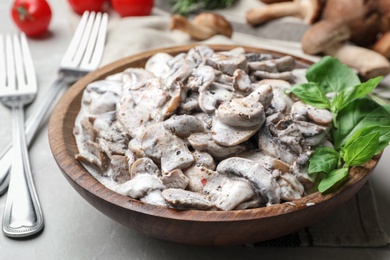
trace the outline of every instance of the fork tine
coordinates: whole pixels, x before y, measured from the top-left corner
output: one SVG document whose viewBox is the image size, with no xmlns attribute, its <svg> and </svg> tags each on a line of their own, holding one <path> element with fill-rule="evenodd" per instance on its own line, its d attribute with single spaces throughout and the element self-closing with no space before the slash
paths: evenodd
<svg viewBox="0 0 390 260">
<path fill-rule="evenodd" d="M 26 83 L 24 70 L 22 53 L 19 39 L 17 34 L 14 34 L 12 38 L 13 38 L 13 44 L 14 58 L 17 83 L 14 87 L 20 90 L 24 89 L 26 87 Z"/>
<path fill-rule="evenodd" d="M 5 51 L 6 49 L 6 68 L 7 66 L 6 73 L 6 86 L 10 87 L 14 87 L 16 82 L 15 75 L 15 67 L 14 60 L 13 58 L 14 54 L 11 36 L 10 35 L 6 35 L 6 43 L 5 41 L 6 46 Z"/>
<path fill-rule="evenodd" d="M 86 26 L 89 15 L 89 11 L 85 11 L 87 12 L 84 12 L 77 28 L 72 39 L 66 52 L 65 53 L 61 63 L 62 66 L 72 66 L 73 62 L 72 62 L 79 45 L 80 41 L 83 36 L 85 26 Z"/>
<path fill-rule="evenodd" d="M 6 85 L 6 76 L 5 51 L 4 36 L 2 35 L 0 35 L 0 87 L 5 87 Z"/>
<path fill-rule="evenodd" d="M 80 66 L 83 67 L 89 64 L 91 57 L 96 41 L 101 20 L 102 15 L 101 13 L 97 13 L 94 20 L 93 25 L 86 48 L 83 58 L 82 58 Z"/>
<path fill-rule="evenodd" d="M 108 15 L 105 13 L 99 17 L 99 22 L 95 22 L 96 32 L 96 36 L 94 36 L 95 40 L 94 41 L 90 41 L 90 43 L 87 50 L 88 51 L 88 55 L 89 56 L 85 55 L 87 59 L 83 59 L 82 65 L 83 69 L 90 70 L 95 69 L 98 65 L 103 55 L 104 46 L 106 39 L 106 35 L 108 19 Z M 89 51 L 91 52 L 89 55 Z"/>
<path fill-rule="evenodd" d="M 36 75 L 29 47 L 28 46 L 26 35 L 23 33 L 20 35 L 21 47 L 24 59 L 25 70 L 26 84 L 31 92 L 35 92 L 37 88 L 37 82 Z"/>
</svg>

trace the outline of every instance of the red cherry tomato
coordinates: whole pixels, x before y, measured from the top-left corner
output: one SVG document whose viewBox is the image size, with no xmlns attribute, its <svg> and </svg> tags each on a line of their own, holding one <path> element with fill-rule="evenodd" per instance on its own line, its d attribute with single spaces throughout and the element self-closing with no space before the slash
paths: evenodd
<svg viewBox="0 0 390 260">
<path fill-rule="evenodd" d="M 152 9 L 154 4 L 154 0 L 111 0 L 111 4 L 114 9 L 119 15 L 123 17 L 128 16 L 145 16 L 150 15 Z"/>
<path fill-rule="evenodd" d="M 51 9 L 49 5 L 46 0 L 15 0 L 12 6 L 11 13 L 12 18 L 17 26 L 22 31 L 28 36 L 38 36 L 44 34 L 48 29 L 52 16 Z"/>
<path fill-rule="evenodd" d="M 98 12 L 102 11 L 103 6 L 105 2 L 105 0 L 68 0 L 69 3 L 73 11 L 81 15 L 86 11 L 93 11 Z"/>
</svg>

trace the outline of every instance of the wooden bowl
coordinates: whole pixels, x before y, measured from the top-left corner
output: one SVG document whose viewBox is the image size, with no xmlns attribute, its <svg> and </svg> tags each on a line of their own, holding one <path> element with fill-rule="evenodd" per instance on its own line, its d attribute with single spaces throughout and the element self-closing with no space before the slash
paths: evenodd
<svg viewBox="0 0 390 260">
<path fill-rule="evenodd" d="M 355 167 L 351 169 L 349 178 L 345 185 L 335 193 L 326 195 L 315 193 L 290 203 L 285 203 L 267 207 L 253 209 L 229 211 L 204 211 L 194 210 L 180 211 L 144 203 L 119 194 L 107 188 L 90 175 L 86 170 L 75 158 L 78 151 L 73 134 L 74 121 L 79 111 L 83 91 L 88 84 L 129 67 L 144 67 L 145 63 L 149 57 L 158 52 L 166 52 L 174 55 L 182 52 L 186 52 L 195 45 L 184 46 L 150 51 L 122 59 L 95 71 L 87 75 L 74 84 L 60 100 L 52 114 L 49 125 L 49 136 L 50 146 L 54 157 L 63 174 L 76 191 L 93 206 L 112 219 L 126 226 L 149 236 L 181 243 L 197 245 L 233 245 L 257 242 L 276 238 L 301 229 L 319 220 L 329 214 L 348 200 L 362 187 L 375 167 L 379 158 L 375 158 L 362 167 Z M 276 56 L 286 55 L 256 48 L 244 47 L 249 52 L 259 52 L 270 53 Z M 212 45 L 210 47 L 217 51 L 229 50 L 238 46 Z M 298 67 L 308 67 L 312 63 L 296 57 Z"/>
</svg>

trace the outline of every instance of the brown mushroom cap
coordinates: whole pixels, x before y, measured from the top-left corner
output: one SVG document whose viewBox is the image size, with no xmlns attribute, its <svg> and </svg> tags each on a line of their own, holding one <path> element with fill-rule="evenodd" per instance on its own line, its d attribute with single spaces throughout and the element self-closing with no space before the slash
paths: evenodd
<svg viewBox="0 0 390 260">
<path fill-rule="evenodd" d="M 201 13 L 194 18 L 193 23 L 196 25 L 203 26 L 212 29 L 217 34 L 225 35 L 226 36 L 230 38 L 231 38 L 233 31 L 232 27 L 229 21 L 228 21 L 222 16 L 218 14 L 214 13 Z"/>
<path fill-rule="evenodd" d="M 381 20 L 379 4 L 379 0 L 327 0 L 327 2 L 324 11 L 324 18 L 328 20 L 344 20 L 346 25 L 350 28 L 351 34 L 351 41 L 361 46 L 368 46 L 375 42 L 377 34 L 381 31 Z"/>
<path fill-rule="evenodd" d="M 337 20 L 333 21 L 329 20 L 323 20 L 311 26 L 305 33 L 302 38 L 301 42 L 302 46 L 302 50 L 306 53 L 312 55 L 320 53 L 328 49 L 334 45 L 341 42 L 345 41 L 349 39 L 351 34 L 349 29 L 347 25 L 341 20 Z"/>
<path fill-rule="evenodd" d="M 390 31 L 384 33 L 378 41 L 374 44 L 372 49 L 377 52 L 381 54 L 387 58 L 390 58 Z"/>
</svg>

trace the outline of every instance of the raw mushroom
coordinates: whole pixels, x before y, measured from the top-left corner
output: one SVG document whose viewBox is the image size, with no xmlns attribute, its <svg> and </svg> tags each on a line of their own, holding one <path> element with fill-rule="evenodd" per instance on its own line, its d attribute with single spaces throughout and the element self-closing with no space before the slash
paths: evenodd
<svg viewBox="0 0 390 260">
<path fill-rule="evenodd" d="M 321 14 L 322 6 L 322 0 L 294 0 L 293 2 L 277 3 L 255 8 L 249 10 L 246 15 L 247 22 L 252 25 L 260 25 L 272 20 L 280 18 L 287 16 L 294 16 L 300 18 L 307 24 L 313 24 L 318 19 Z"/>
<path fill-rule="evenodd" d="M 338 58 L 343 63 L 355 69 L 364 77 L 370 78 L 382 75 L 382 76 L 387 75 L 390 71 L 390 63 L 385 57 L 374 51 L 357 46 L 347 44 L 345 41 L 348 37 L 346 26 L 341 26 L 339 22 L 328 20 L 323 20 L 310 27 L 302 38 L 302 45 L 303 51 L 309 54 L 313 54 L 324 53 Z"/>
<path fill-rule="evenodd" d="M 192 22 L 183 16 L 179 15 L 173 15 L 171 18 L 171 24 L 170 26 L 171 30 L 180 30 L 187 33 L 195 40 L 205 40 L 210 38 L 216 35 L 220 34 L 225 36 L 231 38 L 233 31 L 231 25 L 223 16 L 213 13 L 202 13 L 197 15 Z"/>
<path fill-rule="evenodd" d="M 368 47 L 374 43 L 377 39 L 377 37 L 381 29 L 381 19 L 380 2 L 382 1 L 376 0 L 327 0 L 326 3 L 323 14 L 325 20 L 334 21 L 340 20 L 351 30 L 350 41 L 360 46 Z"/>
<path fill-rule="evenodd" d="M 259 164 L 247 159 L 237 157 L 233 157 L 222 161 L 218 164 L 217 168 L 217 172 L 227 174 L 232 174 L 243 177 L 249 180 L 260 194 L 264 198 L 268 201 L 268 205 L 276 204 L 280 202 L 280 188 L 278 184 L 270 173 L 263 167 Z"/>
</svg>

